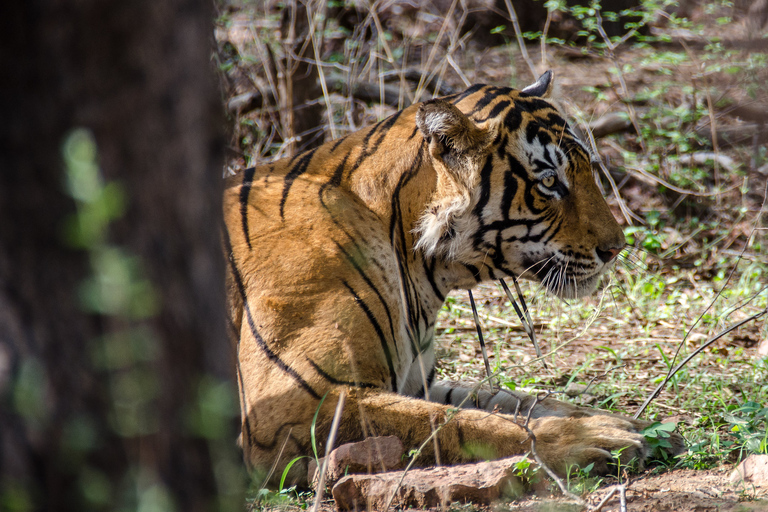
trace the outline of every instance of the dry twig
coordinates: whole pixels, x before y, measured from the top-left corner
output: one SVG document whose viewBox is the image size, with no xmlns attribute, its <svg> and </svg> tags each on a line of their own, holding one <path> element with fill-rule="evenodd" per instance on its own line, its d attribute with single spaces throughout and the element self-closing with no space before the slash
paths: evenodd
<svg viewBox="0 0 768 512">
<path fill-rule="evenodd" d="M 757 319 L 768 313 L 768 307 L 762 311 L 754 314 L 722 331 L 718 334 L 710 339 L 695 350 L 679 364 L 669 371 L 668 375 L 664 379 L 645 401 L 632 418 L 638 419 L 647 407 L 656 397 L 678 371 L 697 355 L 708 347 L 713 343 L 729 333 L 745 324 Z M 763 293 L 764 289 L 757 293 Z"/>
<path fill-rule="evenodd" d="M 586 506 L 586 502 L 582 499 L 569 491 L 564 481 L 545 464 L 536 451 L 536 437 L 529 425 L 533 411 L 536 405 L 553 394 L 552 392 L 545 392 L 545 393 L 537 395 L 533 403 L 526 414 L 525 423 L 521 423 L 502 416 L 498 416 L 507 420 L 524 429 L 528 434 L 531 444 L 530 452 L 532 457 L 547 474 L 559 487 L 564 496 L 577 502 L 582 506 Z"/>
<path fill-rule="evenodd" d="M 589 512 L 600 512 L 608 501 L 611 499 L 618 490 L 618 486 L 615 486 L 609 491 L 597 505 L 589 509 Z"/>
<path fill-rule="evenodd" d="M 528 66 L 534 81 L 538 79 L 538 74 L 533 63 L 528 54 L 527 50 L 518 21 L 518 19 L 514 8 L 510 0 L 505 0 L 506 5 L 510 19 L 512 23 L 516 38 L 523 58 Z"/>
<path fill-rule="evenodd" d="M 313 507 L 311 512 L 317 512 L 321 503 L 323 498 L 326 474 L 329 458 L 328 456 L 332 450 L 335 442 L 335 438 L 344 407 L 346 395 L 343 389 L 340 394 L 332 422 L 330 431 L 326 446 L 326 456 L 323 461 L 318 482 L 316 489 L 316 495 Z"/>
</svg>

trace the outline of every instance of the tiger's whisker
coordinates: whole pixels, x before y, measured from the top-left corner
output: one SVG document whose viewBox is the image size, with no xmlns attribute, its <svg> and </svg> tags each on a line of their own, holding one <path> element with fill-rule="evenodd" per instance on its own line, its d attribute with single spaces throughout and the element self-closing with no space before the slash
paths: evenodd
<svg viewBox="0 0 768 512">
<path fill-rule="evenodd" d="M 519 318 L 523 327 L 534 346 L 535 351 L 538 358 L 542 358 L 542 353 L 535 334 L 535 329 L 525 300 L 517 280 L 514 276 L 513 278 L 513 282 L 522 306 L 522 311 L 513 297 L 509 288 L 503 278 L 498 280 L 502 287 Z M 546 362 L 542 360 L 543 366 L 547 368 Z"/>
<path fill-rule="evenodd" d="M 483 358 L 486 371 L 486 375 L 489 380 L 489 384 L 492 392 L 494 391 L 494 386 L 488 356 L 480 322 L 473 295 L 471 290 L 468 290 L 471 308 L 473 315 Z"/>
</svg>

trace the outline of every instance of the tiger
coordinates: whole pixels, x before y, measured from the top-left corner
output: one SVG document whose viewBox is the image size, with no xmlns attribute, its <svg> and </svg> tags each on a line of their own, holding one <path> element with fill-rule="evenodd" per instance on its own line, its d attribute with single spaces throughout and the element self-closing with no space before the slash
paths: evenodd
<svg viewBox="0 0 768 512">
<path fill-rule="evenodd" d="M 227 290 L 241 406 L 243 459 L 252 472 L 275 481 L 288 466 L 287 481 L 305 484 L 309 455 L 323 453 L 339 400 L 345 397 L 335 431 L 335 446 L 373 436 L 397 436 L 408 450 L 424 445 L 417 463 L 448 465 L 528 453 L 534 438 L 537 457 L 561 476 L 576 466 L 604 475 L 619 457 L 642 466 L 652 449 L 641 432 L 651 423 L 506 389 L 493 391 L 468 384 L 436 381 L 435 324 L 448 293 L 502 277 L 522 277 L 538 281 L 550 294 L 568 299 L 590 295 L 625 246 L 625 237 L 595 182 L 592 154 L 570 128 L 553 93 L 554 79 L 550 70 L 522 90 L 477 84 L 460 93 L 417 103 L 369 127 L 291 157 L 240 171 L 226 180 L 224 195 L 224 248 L 228 262 Z M 683 439 L 675 431 L 666 450 L 672 455 L 682 451 Z M 433 442 L 424 444 L 439 426 Z"/>
</svg>

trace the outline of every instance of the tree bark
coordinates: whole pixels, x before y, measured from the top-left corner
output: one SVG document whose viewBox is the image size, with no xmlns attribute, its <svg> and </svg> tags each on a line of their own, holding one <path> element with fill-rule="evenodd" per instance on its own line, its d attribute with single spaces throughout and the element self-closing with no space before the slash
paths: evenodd
<svg viewBox="0 0 768 512">
<path fill-rule="evenodd" d="M 218 98 L 210 62 L 212 4 L 205 0 L 88 0 L 56 1 L 6 2 L 0 10 L 0 81 L 0 319 L 0 510 L 15 504 L 19 510 L 115 510 L 152 504 L 165 510 L 202 511 L 243 505 L 238 497 L 239 465 L 235 462 L 232 417 L 238 414 L 235 397 L 229 407 L 220 407 L 229 394 L 233 353 L 224 333 L 223 264 L 220 254 L 220 189 L 222 137 Z M 94 135 L 104 184 L 117 184 L 124 193 L 127 207 L 114 218 L 101 245 L 71 245 L 63 229 L 77 218 L 79 205 L 66 192 L 61 143 L 79 126 Z M 117 311 L 82 301 L 83 285 L 99 273 L 99 257 L 112 255 L 133 272 L 126 289 L 144 288 L 144 303 Z M 145 303 L 154 296 L 159 306 Z"/>
</svg>

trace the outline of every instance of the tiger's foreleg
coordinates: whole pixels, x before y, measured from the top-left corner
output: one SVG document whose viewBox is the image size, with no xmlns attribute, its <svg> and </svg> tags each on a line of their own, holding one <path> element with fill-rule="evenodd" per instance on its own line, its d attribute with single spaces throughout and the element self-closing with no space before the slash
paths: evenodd
<svg viewBox="0 0 768 512">
<path fill-rule="evenodd" d="M 549 467 L 562 475 L 576 467 L 584 467 L 594 463 L 593 472 L 606 474 L 613 459 L 613 453 L 621 449 L 621 461 L 627 462 L 633 459 L 641 463 L 650 452 L 647 443 L 631 421 L 615 415 L 597 415 L 545 416 L 527 419 L 522 416 L 469 408 L 462 408 L 404 396 L 376 389 L 345 388 L 332 390 L 322 410 L 322 436 L 326 438 L 339 395 L 342 389 L 346 395 L 344 408 L 336 437 L 336 444 L 359 440 L 368 436 L 394 435 L 400 438 L 407 450 L 422 448 L 417 465 L 432 465 L 437 460 L 432 436 L 436 437 L 441 464 L 452 464 L 524 454 L 531 450 L 531 432 L 536 437 L 536 452 Z"/>
<path fill-rule="evenodd" d="M 634 449 L 622 451 L 620 458 L 623 464 L 633 459 L 641 468 L 652 450 L 642 434 L 643 430 L 653 423 L 649 421 L 639 420 L 602 410 L 582 407 L 547 397 L 535 396 L 518 391 L 502 389 L 492 393 L 485 389 L 477 389 L 450 382 L 436 382 L 430 389 L 429 398 L 433 401 L 455 407 L 465 407 L 511 415 L 518 424 L 524 424 L 529 421 L 536 434 L 535 424 L 540 423 L 550 425 L 568 425 L 568 420 L 579 420 L 586 424 L 591 424 L 598 429 L 605 428 L 605 440 L 615 435 L 617 439 L 633 440 Z M 684 439 L 676 432 L 672 432 L 669 439 L 670 447 L 665 450 L 669 456 L 681 453 L 685 448 Z M 582 442 L 588 444 L 590 434 L 585 432 Z M 618 433 L 615 429 L 626 430 L 625 434 Z M 602 441 L 598 440 L 594 447 L 599 448 Z M 602 463 L 596 463 L 595 468 L 603 467 Z"/>
</svg>

